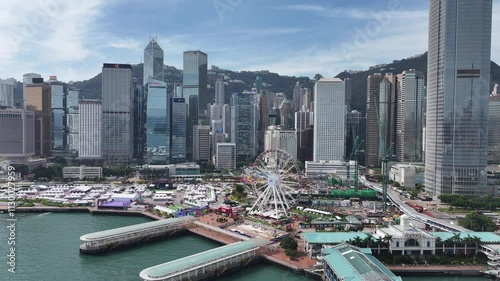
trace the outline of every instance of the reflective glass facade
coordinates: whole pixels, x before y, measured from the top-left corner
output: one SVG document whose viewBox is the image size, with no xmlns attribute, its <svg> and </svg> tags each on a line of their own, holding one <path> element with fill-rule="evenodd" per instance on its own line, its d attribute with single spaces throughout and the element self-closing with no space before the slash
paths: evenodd
<svg viewBox="0 0 500 281">
<path fill-rule="evenodd" d="M 66 116 L 67 132 L 67 146 L 70 151 L 79 151 L 79 90 L 68 90 L 66 100 L 66 106 L 67 112 Z"/>
<path fill-rule="evenodd" d="M 184 98 L 172 98 L 171 109 L 171 148 L 170 152 L 171 156 L 171 163 L 178 163 L 185 162 L 186 158 L 186 106 Z"/>
<path fill-rule="evenodd" d="M 463 0 L 446 1 L 430 0 L 429 27 L 428 72 L 427 95 L 425 169 L 425 190 L 435 196 L 444 193 L 450 193 L 471 196 L 480 196 L 486 193 L 487 139 L 488 104 L 490 81 L 490 58 L 491 44 L 492 0 L 467 1 Z"/>
<path fill-rule="evenodd" d="M 199 114 L 203 114 L 204 110 L 206 110 L 208 101 L 207 92 L 208 75 L 207 70 L 207 62 L 208 58 L 206 53 L 199 51 L 186 51 L 183 55 L 183 97 L 189 105 L 189 96 L 194 95 L 199 96 Z"/>
<path fill-rule="evenodd" d="M 144 62 L 143 77 L 143 81 L 144 85 L 147 83 L 149 78 L 152 78 L 160 81 L 164 81 L 164 73 L 163 69 L 164 63 L 164 53 L 160 46 L 157 43 L 155 39 L 151 39 L 149 44 L 144 50 Z"/>
<path fill-rule="evenodd" d="M 147 110 L 146 131 L 147 160 L 149 164 L 166 164 L 169 162 L 170 152 L 170 138 L 169 113 L 167 110 L 167 103 L 168 99 L 167 92 L 167 86 L 165 82 L 155 80 L 150 78 L 148 82 Z"/>
<path fill-rule="evenodd" d="M 51 94 L 52 116 L 52 150 L 62 150 L 66 149 L 66 96 L 63 84 L 51 84 Z"/>
<path fill-rule="evenodd" d="M 232 95 L 231 100 L 231 142 L 236 142 L 237 156 L 243 159 L 248 159 L 253 158 L 256 156 L 258 149 L 258 123 L 259 119 L 258 104 L 258 93 L 249 93 L 245 92 L 243 93 L 236 93 Z"/>
</svg>

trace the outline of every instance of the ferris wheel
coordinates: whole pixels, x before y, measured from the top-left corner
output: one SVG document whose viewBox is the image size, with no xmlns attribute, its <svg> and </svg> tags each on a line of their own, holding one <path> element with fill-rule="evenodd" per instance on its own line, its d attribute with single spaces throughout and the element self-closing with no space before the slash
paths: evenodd
<svg viewBox="0 0 500 281">
<path fill-rule="evenodd" d="M 300 170 L 295 159 L 287 152 L 278 149 L 271 149 L 260 154 L 256 159 L 253 165 L 245 170 L 245 172 L 251 183 L 254 196 L 257 198 L 249 213 L 262 215 L 278 219 L 283 216 L 287 217 L 296 200 L 292 195 L 300 192 L 302 178 L 300 174 Z"/>
</svg>

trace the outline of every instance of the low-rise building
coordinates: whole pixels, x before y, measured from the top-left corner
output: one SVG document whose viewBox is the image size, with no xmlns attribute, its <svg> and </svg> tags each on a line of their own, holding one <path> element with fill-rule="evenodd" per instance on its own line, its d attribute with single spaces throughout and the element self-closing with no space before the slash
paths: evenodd
<svg viewBox="0 0 500 281">
<path fill-rule="evenodd" d="M 408 189 L 414 189 L 416 186 L 416 184 L 422 184 L 424 176 L 424 164 L 398 163 L 391 166 L 389 173 L 389 177 L 392 181 L 399 182 L 403 186 Z"/>
<path fill-rule="evenodd" d="M 172 178 L 194 178 L 201 177 L 200 171 L 200 167 L 198 164 L 192 163 L 185 163 L 181 164 L 176 164 L 166 165 L 169 170 L 169 176 Z"/>
<path fill-rule="evenodd" d="M 70 167 L 66 167 L 62 168 L 63 178 L 72 179 L 77 179 L 81 180 L 85 178 L 89 179 L 92 178 L 102 178 L 102 167 L 79 166 L 78 166 L 74 166 Z"/>
</svg>

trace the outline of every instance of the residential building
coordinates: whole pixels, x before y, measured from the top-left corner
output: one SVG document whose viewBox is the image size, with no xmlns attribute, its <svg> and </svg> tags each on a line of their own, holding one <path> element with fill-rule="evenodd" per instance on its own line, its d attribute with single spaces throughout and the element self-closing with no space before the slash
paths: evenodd
<svg viewBox="0 0 500 281">
<path fill-rule="evenodd" d="M 315 94 L 314 113 L 314 161 L 328 161 L 335 160 L 342 161 L 345 156 L 345 137 L 346 121 L 345 92 L 345 86 L 343 81 L 338 78 L 321 78 L 315 85 L 314 96 Z"/>
<path fill-rule="evenodd" d="M 170 112 L 168 106 L 168 99 L 167 86 L 166 82 L 149 78 L 147 84 L 147 118 L 145 127 L 146 129 L 146 135 L 147 163 L 151 165 L 164 165 L 170 163 Z"/>
<path fill-rule="evenodd" d="M 398 75 L 397 113 L 396 134 L 396 154 L 398 162 L 423 162 L 422 154 L 423 148 L 423 102 L 425 93 L 424 82 L 425 84 L 423 72 L 412 70 L 408 70 Z"/>
<path fill-rule="evenodd" d="M 133 98 L 134 92 L 132 76 L 132 67 L 128 64 L 116 64 L 104 63 L 102 70 L 102 108 L 103 112 L 102 121 L 102 152 L 105 167 L 127 165 L 131 162 L 133 155 Z"/>
<path fill-rule="evenodd" d="M 231 102 L 231 142 L 236 143 L 237 153 L 237 157 L 247 160 L 247 159 L 251 159 L 257 156 L 258 148 L 258 132 L 257 130 L 259 121 L 258 100 L 258 94 L 255 92 L 244 92 L 242 93 L 236 93 L 232 95 Z"/>
<path fill-rule="evenodd" d="M 203 115 L 208 103 L 207 88 L 208 79 L 207 66 L 208 59 L 207 54 L 198 50 L 196 51 L 186 51 L 183 55 L 183 84 L 182 89 L 184 98 L 188 104 L 191 101 L 189 97 L 194 95 L 198 97 L 198 115 Z"/>
<path fill-rule="evenodd" d="M 23 109 L 18 109 L 8 108 L 6 109 L 0 109 L 0 133 L 0 157 L 9 159 L 14 158 L 26 158 L 35 155 L 35 124 L 36 116 L 34 112 Z"/>
<path fill-rule="evenodd" d="M 42 157 L 52 156 L 52 128 L 51 95 L 51 89 L 50 85 L 43 83 L 38 83 L 36 84 L 30 84 L 26 86 L 25 97 L 25 103 L 27 110 L 35 112 L 35 155 Z"/>
<path fill-rule="evenodd" d="M 186 106 L 184 98 L 176 97 L 172 98 L 171 107 L 170 114 L 171 112 L 171 135 L 170 144 L 171 146 L 170 151 L 171 159 L 171 163 L 181 163 L 186 161 Z"/>
<path fill-rule="evenodd" d="M 430 0 L 427 84 L 425 179 L 425 191 L 434 196 L 446 193 L 468 196 L 485 196 L 487 183 L 486 166 L 487 166 L 488 106 L 490 84 L 492 0 L 462 1 L 448 1 Z"/>
<path fill-rule="evenodd" d="M 102 102 L 99 100 L 89 100 L 80 100 L 78 106 L 78 114 L 76 114 L 79 131 L 76 135 L 78 138 L 78 157 L 81 159 L 98 159 L 102 158 L 102 139 L 103 133 L 101 129 L 102 127 L 102 115 L 103 117 Z"/>
<path fill-rule="evenodd" d="M 217 144 L 216 165 L 216 169 L 221 170 L 226 169 L 228 170 L 232 170 L 236 169 L 236 160 L 237 156 L 236 149 L 236 144 L 234 143 L 219 143 Z"/>
<path fill-rule="evenodd" d="M 197 125 L 193 127 L 193 161 L 203 161 L 207 162 L 210 161 L 210 126 L 204 125 Z"/>
</svg>

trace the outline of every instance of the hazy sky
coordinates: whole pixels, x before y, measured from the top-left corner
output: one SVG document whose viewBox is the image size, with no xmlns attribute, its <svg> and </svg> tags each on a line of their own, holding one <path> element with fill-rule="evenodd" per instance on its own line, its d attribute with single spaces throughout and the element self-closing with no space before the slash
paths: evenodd
<svg viewBox="0 0 500 281">
<path fill-rule="evenodd" d="M 0 8 L 0 78 L 14 77 L 20 81 L 23 73 L 36 72 L 44 76 L 57 75 L 59 79 L 64 81 L 89 79 L 101 72 L 102 62 L 139 64 L 151 30 L 152 35 L 158 34 L 159 43 L 165 52 L 165 64 L 182 68 L 182 52 L 188 50 L 202 50 L 208 54 L 209 64 L 233 70 L 261 70 L 265 69 L 287 75 L 300 75 L 312 77 L 316 72 L 330 77 L 345 69 L 365 69 L 369 66 L 411 56 L 425 52 L 427 47 L 428 1 L 392 0 L 359 1 L 345 0 L 273 0 L 151 0 L 147 1 L 129 0 L 25 0 L 1 0 Z M 492 60 L 500 63 L 500 0 L 493 0 Z"/>
</svg>

